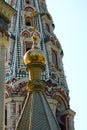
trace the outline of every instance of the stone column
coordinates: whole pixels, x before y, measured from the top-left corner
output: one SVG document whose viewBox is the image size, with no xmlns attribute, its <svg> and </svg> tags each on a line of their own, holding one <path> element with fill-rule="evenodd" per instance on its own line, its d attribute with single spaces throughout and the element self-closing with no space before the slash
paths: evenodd
<svg viewBox="0 0 87 130">
<path fill-rule="evenodd" d="M 6 103 L 7 115 L 7 124 L 6 128 L 8 128 L 5 130 L 14 130 L 19 117 L 21 113 L 22 108 L 22 104 L 24 100 L 24 97 L 21 96 L 17 97 L 19 96 L 15 97 L 12 97 L 6 98 L 5 103 Z"/>
<path fill-rule="evenodd" d="M 5 99 L 5 94 L 4 96 L 5 88 L 5 46 L 3 45 L 1 46 L 0 47 L 0 107 L 1 105 L 0 110 L 0 130 L 4 130 L 5 120 L 5 105 L 4 107 L 5 103 L 4 105 Z"/>
<path fill-rule="evenodd" d="M 75 130 L 74 125 L 74 117 L 76 113 L 72 110 L 70 109 L 65 110 L 62 114 L 61 113 L 62 119 L 66 125 L 65 126 L 65 130 Z"/>
<path fill-rule="evenodd" d="M 71 115 L 69 118 L 69 129 L 71 130 L 75 130 L 74 125 L 74 117 Z"/>
<path fill-rule="evenodd" d="M 7 122 L 8 130 L 14 130 L 15 129 L 16 121 L 16 102 L 10 101 L 12 102 L 8 102 L 7 105 Z"/>
<path fill-rule="evenodd" d="M 57 106 L 58 101 L 55 99 L 49 98 L 47 99 L 49 103 L 49 104 L 54 115 L 55 117 L 56 113 L 55 115 Z"/>
<path fill-rule="evenodd" d="M 10 102 L 8 103 L 7 104 L 7 130 L 10 130 L 11 122 L 10 115 L 11 117 L 11 112 L 10 108 L 11 110 L 10 106 Z"/>
</svg>

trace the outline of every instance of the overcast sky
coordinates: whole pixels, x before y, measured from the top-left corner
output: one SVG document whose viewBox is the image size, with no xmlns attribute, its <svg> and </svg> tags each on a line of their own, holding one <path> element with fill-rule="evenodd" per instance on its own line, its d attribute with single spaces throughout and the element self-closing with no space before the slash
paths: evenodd
<svg viewBox="0 0 87 130">
<path fill-rule="evenodd" d="M 87 0 L 46 0 L 47 2 L 48 9 L 50 13 L 52 16 L 55 26 L 55 33 L 61 43 L 64 53 L 63 61 L 64 65 L 64 68 L 67 79 L 68 85 L 70 90 L 70 94 L 71 100 L 70 99 L 71 108 L 77 113 L 75 117 L 75 130 L 87 130 L 87 124 L 86 126 L 87 120 L 87 79 Z"/>
</svg>

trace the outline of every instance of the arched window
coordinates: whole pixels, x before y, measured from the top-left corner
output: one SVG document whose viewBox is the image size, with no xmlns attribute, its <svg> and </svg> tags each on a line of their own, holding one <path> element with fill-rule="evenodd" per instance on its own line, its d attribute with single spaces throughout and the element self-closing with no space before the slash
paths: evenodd
<svg viewBox="0 0 87 130">
<path fill-rule="evenodd" d="M 47 19 L 51 20 L 51 18 L 49 14 L 47 12 L 46 15 Z"/>
<path fill-rule="evenodd" d="M 27 73 L 24 71 L 22 71 L 22 74 L 25 75 Z"/>
<path fill-rule="evenodd" d="M 56 41 L 56 46 L 61 49 L 61 45 L 60 45 L 59 41 Z"/>
<path fill-rule="evenodd" d="M 53 72 L 51 75 L 52 79 L 56 79 L 56 76 Z"/>
<path fill-rule="evenodd" d="M 9 77 L 9 73 L 6 73 L 6 78 Z"/>
<path fill-rule="evenodd" d="M 8 52 L 6 50 L 6 62 L 8 59 Z"/>
<path fill-rule="evenodd" d="M 52 49 L 52 61 L 56 68 L 58 69 L 58 59 L 57 52 Z"/>
<path fill-rule="evenodd" d="M 56 111 L 56 118 L 61 129 L 62 130 L 64 130 L 64 126 L 65 128 L 64 124 L 61 119 L 60 112 L 57 108 Z"/>
<path fill-rule="evenodd" d="M 19 106 L 19 116 L 21 113 L 22 107 L 20 103 Z"/>
<path fill-rule="evenodd" d="M 25 0 L 26 3 L 29 4 L 30 4 L 30 1 L 29 0 Z"/>
<path fill-rule="evenodd" d="M 26 26 L 32 26 L 30 17 L 29 16 L 25 18 L 25 22 Z"/>
<path fill-rule="evenodd" d="M 13 6 L 14 2 L 14 0 L 11 0 L 10 3 L 11 6 Z"/>
<path fill-rule="evenodd" d="M 50 34 L 50 28 L 48 24 L 46 22 L 46 29 Z"/>
<path fill-rule="evenodd" d="M 28 43 L 27 45 L 26 43 L 26 52 L 31 49 L 32 43 Z"/>
<path fill-rule="evenodd" d="M 23 45 L 23 55 L 29 50 L 31 49 L 32 45 L 32 43 L 30 42 L 24 42 Z"/>
</svg>

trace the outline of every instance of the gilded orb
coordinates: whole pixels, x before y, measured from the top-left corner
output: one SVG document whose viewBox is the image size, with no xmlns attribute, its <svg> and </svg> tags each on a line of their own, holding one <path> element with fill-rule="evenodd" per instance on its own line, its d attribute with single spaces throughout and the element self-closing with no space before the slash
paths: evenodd
<svg viewBox="0 0 87 130">
<path fill-rule="evenodd" d="M 40 63 L 45 64 L 45 57 L 42 51 L 38 48 L 36 49 L 32 49 L 26 52 L 24 56 L 24 61 L 25 65 L 32 63 Z"/>
</svg>

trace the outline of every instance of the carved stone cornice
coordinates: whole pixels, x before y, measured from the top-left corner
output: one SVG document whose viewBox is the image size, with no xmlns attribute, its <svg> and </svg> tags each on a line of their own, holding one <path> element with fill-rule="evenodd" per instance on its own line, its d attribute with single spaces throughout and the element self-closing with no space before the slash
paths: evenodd
<svg viewBox="0 0 87 130">
<path fill-rule="evenodd" d="M 16 14 L 15 8 L 14 10 L 9 4 L 6 3 L 6 2 L 2 0 L 0 0 L 0 17 L 1 17 L 6 21 L 9 23 L 11 21 L 11 17 Z"/>
<path fill-rule="evenodd" d="M 72 116 L 73 118 L 76 114 L 76 112 L 71 109 L 68 109 L 66 110 L 60 114 L 63 115 L 67 115 L 68 117 Z"/>
<path fill-rule="evenodd" d="M 5 45 L 3 46 L 8 47 L 9 43 L 9 41 L 6 41 L 8 40 L 0 36 L 0 46 L 1 46 Z"/>
</svg>

